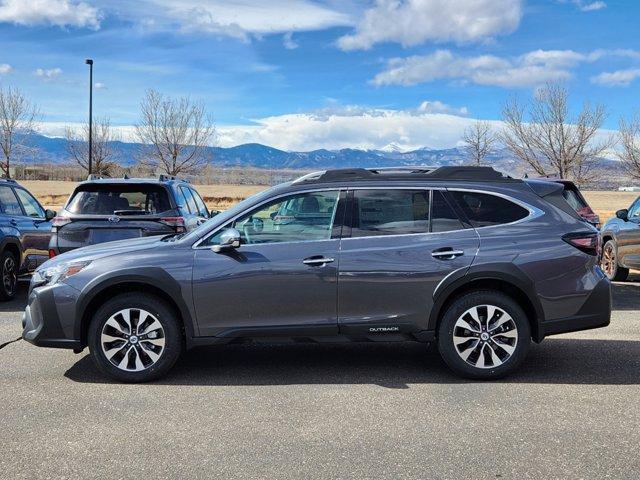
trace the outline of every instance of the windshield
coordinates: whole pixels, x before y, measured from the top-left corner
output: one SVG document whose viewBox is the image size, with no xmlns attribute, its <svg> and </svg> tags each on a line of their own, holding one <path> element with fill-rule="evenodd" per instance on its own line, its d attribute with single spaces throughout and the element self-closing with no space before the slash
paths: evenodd
<svg viewBox="0 0 640 480">
<path fill-rule="evenodd" d="M 66 210 L 74 214 L 123 215 L 155 214 L 171 210 L 171 206 L 167 190 L 160 185 L 146 184 L 134 184 L 130 185 L 120 184 L 86 184 L 78 187 L 66 206 Z"/>
</svg>

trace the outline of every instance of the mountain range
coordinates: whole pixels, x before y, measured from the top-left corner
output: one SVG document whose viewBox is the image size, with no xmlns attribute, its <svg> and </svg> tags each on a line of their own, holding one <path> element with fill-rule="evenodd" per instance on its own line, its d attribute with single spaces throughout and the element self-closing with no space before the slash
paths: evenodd
<svg viewBox="0 0 640 480">
<path fill-rule="evenodd" d="M 269 169 L 318 169 L 344 167 L 392 167 L 425 165 L 434 166 L 459 165 L 468 162 L 468 156 L 463 148 L 433 149 L 426 147 L 410 151 L 403 151 L 394 144 L 390 144 L 379 150 L 347 149 L 332 150 L 322 149 L 305 152 L 286 151 L 256 143 L 248 143 L 228 148 L 220 147 L 207 147 L 212 166 L 225 167 L 249 167 Z M 30 157 L 23 159 L 23 163 L 38 164 L 62 164 L 70 162 L 66 139 L 33 134 L 29 140 L 34 152 Z M 522 165 L 505 149 L 497 149 L 487 157 L 486 162 L 499 170 L 519 175 L 523 173 Z M 123 166 L 130 166 L 136 162 L 135 157 L 142 144 L 120 141 L 111 143 L 117 153 L 117 161 Z M 611 173 L 619 171 L 619 162 L 602 158 L 599 163 L 601 168 L 607 169 Z"/>
</svg>

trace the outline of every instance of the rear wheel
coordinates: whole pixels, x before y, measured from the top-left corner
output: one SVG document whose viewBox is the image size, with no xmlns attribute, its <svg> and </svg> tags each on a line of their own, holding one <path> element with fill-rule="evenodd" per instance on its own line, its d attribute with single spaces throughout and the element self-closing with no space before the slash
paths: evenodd
<svg viewBox="0 0 640 480">
<path fill-rule="evenodd" d="M 455 299 L 444 314 L 438 330 L 438 346 L 442 358 L 453 371 L 462 376 L 475 379 L 495 379 L 509 374 L 519 366 L 526 356 L 531 340 L 530 326 L 525 313 L 512 298 L 500 292 L 487 290 L 467 293 Z"/>
<path fill-rule="evenodd" d="M 103 304 L 96 312 L 89 327 L 88 342 L 92 358 L 100 371 L 120 381 L 127 382 L 143 382 L 156 379 L 166 374 L 175 363 L 182 351 L 182 336 L 179 322 L 173 310 L 158 297 L 142 293 L 128 293 L 117 296 Z"/>
<path fill-rule="evenodd" d="M 612 281 L 625 281 L 628 277 L 629 269 L 622 267 L 618 264 L 617 249 L 614 240 L 608 240 L 604 246 L 602 255 L 601 264 L 602 269 L 607 277 Z"/>
<path fill-rule="evenodd" d="M 16 296 L 17 288 L 17 283 L 18 263 L 14 254 L 9 251 L 4 251 L 0 257 L 0 274 L 2 282 L 0 286 L 0 300 L 11 300 Z"/>
</svg>

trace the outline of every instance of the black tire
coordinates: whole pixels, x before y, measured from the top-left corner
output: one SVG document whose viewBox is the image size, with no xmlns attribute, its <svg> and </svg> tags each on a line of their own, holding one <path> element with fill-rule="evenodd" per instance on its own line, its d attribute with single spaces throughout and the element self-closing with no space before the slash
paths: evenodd
<svg viewBox="0 0 640 480">
<path fill-rule="evenodd" d="M 88 330 L 88 345 L 95 364 L 101 372 L 119 381 L 130 383 L 145 382 L 157 379 L 163 376 L 173 367 L 183 350 L 183 338 L 181 325 L 174 310 L 160 298 L 154 295 L 138 292 L 119 294 L 101 305 L 94 314 Z M 104 325 L 113 317 L 121 321 L 125 318 L 117 313 L 129 310 L 130 323 L 129 332 L 136 335 L 124 335 L 122 339 L 104 344 L 106 348 L 115 345 L 114 349 L 126 349 L 126 353 L 121 356 L 112 355 L 115 363 L 120 359 L 127 364 L 120 368 L 108 358 L 101 339 L 103 332 L 121 337 L 121 332 Z M 150 328 L 144 319 L 153 324 L 154 316 L 162 328 L 151 330 L 154 336 L 147 332 L 147 338 L 140 334 L 138 340 L 138 326 L 143 333 L 145 328 Z M 157 348 L 156 344 L 162 341 L 163 346 L 154 362 L 148 350 Z M 139 360 L 142 365 L 149 363 L 140 370 L 126 370 L 127 366 L 137 367 Z M 136 336 L 135 344 L 131 343 Z M 127 330 L 121 326 L 122 332 Z M 138 317 L 136 321 L 136 310 Z M 140 311 L 150 314 L 146 315 Z"/>
<path fill-rule="evenodd" d="M 5 301 L 11 300 L 16 297 L 17 289 L 17 285 L 18 261 L 15 256 L 11 251 L 5 250 L 0 257 L 0 300 Z"/>
<path fill-rule="evenodd" d="M 610 281 L 623 281 L 627 280 L 629 273 L 629 269 L 620 266 L 618 262 L 617 247 L 613 240 L 608 240 L 605 244 L 602 251 L 601 266 L 603 271 Z"/>
<path fill-rule="evenodd" d="M 479 290 L 464 294 L 454 300 L 446 310 L 438 328 L 438 346 L 440 354 L 447 365 L 457 374 L 466 378 L 487 380 L 500 378 L 516 370 L 525 358 L 531 342 L 531 330 L 526 314 L 513 298 L 497 291 L 489 290 Z M 472 323 L 478 333 L 455 324 L 461 319 L 473 322 L 473 317 L 469 320 L 469 311 L 478 307 L 475 313 L 481 322 L 488 323 L 488 327 L 484 327 L 482 323 Z M 489 312 L 486 306 L 497 307 L 490 322 L 486 322 Z M 504 312 L 512 318 L 499 327 L 492 330 L 504 318 Z M 457 341 L 468 336 L 469 340 L 456 346 L 454 342 L 454 332 Z M 482 331 L 486 333 L 486 341 L 481 339 Z M 462 358 L 463 353 L 468 355 L 467 361 Z M 507 338 L 508 334 L 514 338 Z M 483 364 L 487 366 L 475 366 Z M 507 349 L 512 350 L 509 354 Z"/>
</svg>

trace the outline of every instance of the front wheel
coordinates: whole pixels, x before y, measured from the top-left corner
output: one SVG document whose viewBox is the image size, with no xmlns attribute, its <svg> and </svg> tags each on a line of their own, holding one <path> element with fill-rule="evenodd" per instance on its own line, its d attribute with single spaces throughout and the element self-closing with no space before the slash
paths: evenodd
<svg viewBox="0 0 640 480">
<path fill-rule="evenodd" d="M 176 362 L 182 351 L 183 345 L 180 325 L 174 310 L 158 297 L 138 292 L 119 295 L 106 302 L 95 313 L 88 330 L 88 343 L 91 355 L 98 369 L 105 374 L 124 382 L 144 382 L 156 379 L 166 374 Z"/>
<path fill-rule="evenodd" d="M 607 277 L 612 281 L 625 281 L 628 277 L 629 269 L 622 267 L 618 264 L 617 249 L 613 240 L 608 240 L 605 244 L 603 248 L 601 263 L 602 269 Z"/>
<path fill-rule="evenodd" d="M 17 285 L 18 263 L 13 253 L 9 251 L 4 251 L 0 257 L 0 274 L 2 279 L 2 283 L 0 286 L 0 300 L 5 300 L 5 301 L 13 299 L 16 295 L 17 291 Z"/>
<path fill-rule="evenodd" d="M 502 377 L 514 371 L 522 362 L 526 356 L 531 340 L 530 326 L 526 315 L 520 306 L 510 297 L 500 292 L 487 290 L 471 292 L 458 297 L 447 309 L 438 328 L 438 344 L 440 353 L 444 361 L 453 371 L 462 376 L 474 379 L 493 379 Z"/>
</svg>

